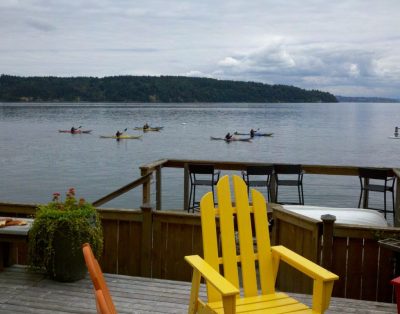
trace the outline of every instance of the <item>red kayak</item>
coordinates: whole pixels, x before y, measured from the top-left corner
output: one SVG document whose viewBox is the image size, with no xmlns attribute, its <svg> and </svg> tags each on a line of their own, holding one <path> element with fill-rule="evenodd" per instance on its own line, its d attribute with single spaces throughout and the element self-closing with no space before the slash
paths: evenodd
<svg viewBox="0 0 400 314">
<path fill-rule="evenodd" d="M 88 134 L 92 132 L 92 130 L 77 130 L 73 132 L 70 131 L 72 130 L 57 130 L 61 133 L 65 133 L 78 134 Z"/>
</svg>

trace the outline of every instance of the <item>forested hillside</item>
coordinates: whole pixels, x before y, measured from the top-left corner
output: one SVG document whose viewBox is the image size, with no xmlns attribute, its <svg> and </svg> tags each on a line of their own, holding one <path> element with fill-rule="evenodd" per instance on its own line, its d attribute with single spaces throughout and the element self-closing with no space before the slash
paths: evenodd
<svg viewBox="0 0 400 314">
<path fill-rule="evenodd" d="M 7 102 L 22 102 L 27 101 L 42 102 L 164 102 L 168 103 L 175 102 L 337 102 L 336 97 L 330 93 L 313 90 L 307 90 L 296 87 L 284 85 L 270 85 L 261 83 L 220 80 L 205 78 L 198 78 L 178 76 L 117 76 L 100 78 L 92 77 L 22 77 L 6 75 L 0 75 L 0 101 Z"/>
</svg>

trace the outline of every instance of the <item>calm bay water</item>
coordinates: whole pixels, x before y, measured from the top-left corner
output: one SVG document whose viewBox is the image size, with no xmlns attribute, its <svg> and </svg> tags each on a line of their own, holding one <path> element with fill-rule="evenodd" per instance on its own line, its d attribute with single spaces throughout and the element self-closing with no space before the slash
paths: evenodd
<svg viewBox="0 0 400 314">
<path fill-rule="evenodd" d="M 84 104 L 0 104 L 0 166 L 1 170 L 0 201 L 39 203 L 49 202 L 53 192 L 64 192 L 70 187 L 75 187 L 79 196 L 93 201 L 140 177 L 139 165 L 164 158 L 185 159 L 206 159 L 262 162 L 399 167 L 400 140 L 391 140 L 395 126 L 400 124 L 400 104 L 339 103 L 335 104 Z M 359 189 L 358 178 L 335 178 L 333 186 L 330 177 L 306 175 L 304 179 L 306 204 L 352 207 L 357 206 Z M 167 169 L 163 171 L 163 208 L 182 208 L 183 187 L 182 182 L 183 170 Z M 222 137 L 229 131 L 249 132 L 250 128 L 260 128 L 260 132 L 275 132 L 272 138 L 255 138 L 252 143 L 211 141 L 210 136 Z M 150 132 L 143 135 L 142 140 L 123 140 L 101 139 L 98 135 L 112 135 L 118 130 L 128 129 L 127 133 L 136 135 L 142 132 L 132 130 L 134 126 L 141 126 L 146 122 L 154 126 L 164 126 L 163 132 Z M 136 191 L 110 202 L 105 206 L 130 208 L 140 206 L 140 191 Z M 94 130 L 91 134 L 60 134 L 57 129 L 70 129 L 72 125 Z"/>
</svg>

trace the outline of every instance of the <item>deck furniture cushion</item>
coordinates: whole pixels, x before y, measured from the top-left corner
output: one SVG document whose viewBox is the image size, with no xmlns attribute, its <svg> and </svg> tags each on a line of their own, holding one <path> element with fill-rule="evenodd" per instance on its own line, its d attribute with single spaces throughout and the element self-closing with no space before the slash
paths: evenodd
<svg viewBox="0 0 400 314">
<path fill-rule="evenodd" d="M 336 216 L 336 223 L 345 224 L 359 225 L 366 226 L 372 226 L 387 227 L 388 223 L 385 219 L 383 214 L 378 212 L 374 210 L 355 208 L 343 208 L 327 207 L 304 205 L 306 206 L 298 205 L 282 205 L 283 208 L 292 212 L 311 218 L 321 221 L 320 220 L 321 215 L 330 214 Z"/>
</svg>

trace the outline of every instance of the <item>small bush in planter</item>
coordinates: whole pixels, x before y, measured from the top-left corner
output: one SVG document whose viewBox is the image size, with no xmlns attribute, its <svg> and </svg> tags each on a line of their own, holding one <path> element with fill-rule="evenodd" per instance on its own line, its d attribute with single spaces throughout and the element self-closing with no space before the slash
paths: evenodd
<svg viewBox="0 0 400 314">
<path fill-rule="evenodd" d="M 62 203 L 59 193 L 54 193 L 52 202 L 38 207 L 33 225 L 29 233 L 29 242 L 28 259 L 30 268 L 34 270 L 45 270 L 50 277 L 58 281 L 62 281 L 66 282 L 79 280 L 85 276 L 86 270 L 81 247 L 83 243 L 89 242 L 97 259 L 101 255 L 103 244 L 103 237 L 100 219 L 96 208 L 81 198 L 78 202 L 75 196 L 75 192 L 72 187 L 66 195 L 66 199 Z"/>
</svg>

